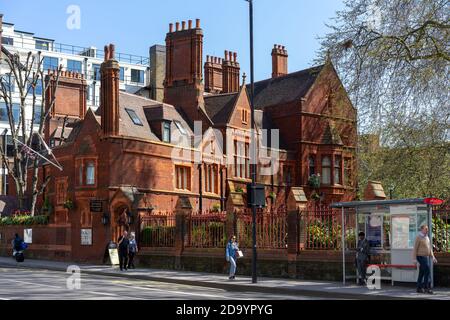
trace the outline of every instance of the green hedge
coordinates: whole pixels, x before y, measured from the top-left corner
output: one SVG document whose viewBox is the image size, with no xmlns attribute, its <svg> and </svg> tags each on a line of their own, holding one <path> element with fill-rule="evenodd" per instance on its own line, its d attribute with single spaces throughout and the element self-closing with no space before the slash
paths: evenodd
<svg viewBox="0 0 450 320">
<path fill-rule="evenodd" d="M 47 225 L 49 222 L 49 216 L 47 215 L 39 215 L 35 216 L 25 215 L 19 215 L 15 216 L 11 216 L 5 217 L 0 218 L 0 226 L 17 225 L 28 225 L 26 226 L 35 225 Z"/>
</svg>

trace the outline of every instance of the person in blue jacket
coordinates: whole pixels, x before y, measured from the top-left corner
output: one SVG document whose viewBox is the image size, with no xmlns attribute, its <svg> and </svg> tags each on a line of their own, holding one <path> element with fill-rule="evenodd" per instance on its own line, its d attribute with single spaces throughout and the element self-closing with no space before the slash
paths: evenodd
<svg viewBox="0 0 450 320">
<path fill-rule="evenodd" d="M 230 239 L 226 247 L 226 259 L 230 264 L 229 280 L 233 280 L 235 279 L 236 267 L 237 253 L 239 249 L 236 240 L 236 236 L 233 235 Z"/>
</svg>

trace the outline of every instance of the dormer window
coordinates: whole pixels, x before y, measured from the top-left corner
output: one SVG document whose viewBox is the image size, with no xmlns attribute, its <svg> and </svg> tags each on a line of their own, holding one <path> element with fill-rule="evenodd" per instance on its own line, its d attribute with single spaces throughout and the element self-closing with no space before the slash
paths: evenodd
<svg viewBox="0 0 450 320">
<path fill-rule="evenodd" d="M 127 108 L 125 109 L 128 114 L 135 125 L 143 126 L 143 124 L 142 122 L 134 110 L 132 110 Z"/>
<path fill-rule="evenodd" d="M 162 131 L 162 136 L 163 142 L 170 143 L 171 141 L 171 123 L 168 121 L 164 121 L 162 125 L 163 126 Z"/>
</svg>

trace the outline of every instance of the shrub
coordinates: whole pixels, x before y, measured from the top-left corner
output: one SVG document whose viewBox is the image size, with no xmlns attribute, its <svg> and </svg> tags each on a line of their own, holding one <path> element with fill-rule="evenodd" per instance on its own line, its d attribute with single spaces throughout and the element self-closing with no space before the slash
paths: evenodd
<svg viewBox="0 0 450 320">
<path fill-rule="evenodd" d="M 214 212 L 220 212 L 221 206 L 220 204 L 214 204 L 212 207 L 211 211 Z"/>
<path fill-rule="evenodd" d="M 450 252 L 450 247 L 449 243 L 450 239 L 450 224 L 448 224 L 442 219 L 437 217 L 433 217 L 432 225 L 432 229 L 434 241 L 433 247 L 436 252 Z"/>
<path fill-rule="evenodd" d="M 321 182 L 320 181 L 320 175 L 318 174 L 314 174 L 309 177 L 308 184 L 311 188 L 315 189 L 319 189 L 320 187 Z"/>
<path fill-rule="evenodd" d="M 40 215 L 36 216 L 26 215 L 16 215 L 12 216 L 4 217 L 0 218 L 0 225 L 4 226 L 11 225 L 24 225 L 28 226 L 37 225 L 47 225 L 49 222 L 49 216 L 47 215 Z"/>
</svg>

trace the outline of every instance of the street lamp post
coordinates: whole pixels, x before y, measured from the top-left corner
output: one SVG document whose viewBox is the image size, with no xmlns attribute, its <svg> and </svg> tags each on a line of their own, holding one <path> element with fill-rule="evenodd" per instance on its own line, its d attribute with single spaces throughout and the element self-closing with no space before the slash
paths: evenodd
<svg viewBox="0 0 450 320">
<path fill-rule="evenodd" d="M 256 231 L 256 203 L 255 199 L 256 193 L 256 172 L 257 168 L 256 159 L 256 147 L 254 115 L 254 59 L 253 18 L 253 0 L 246 0 L 249 4 L 250 35 L 250 76 L 251 80 L 250 89 L 251 122 L 251 149 L 250 153 L 251 157 L 251 175 L 252 181 L 251 190 L 252 194 L 250 198 L 252 199 L 252 236 L 253 240 L 252 261 L 252 283 L 257 283 L 257 254 Z"/>
</svg>

